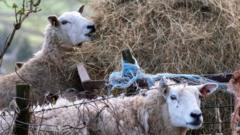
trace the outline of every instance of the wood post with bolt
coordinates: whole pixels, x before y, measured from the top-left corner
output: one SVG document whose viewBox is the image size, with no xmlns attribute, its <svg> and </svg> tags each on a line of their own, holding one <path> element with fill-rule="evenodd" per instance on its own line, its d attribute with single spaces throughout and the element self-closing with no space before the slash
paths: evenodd
<svg viewBox="0 0 240 135">
<path fill-rule="evenodd" d="M 15 123 L 13 133 L 14 131 L 14 135 L 28 135 L 28 130 L 29 126 L 28 123 L 30 123 L 31 116 L 30 109 L 30 86 L 26 84 L 17 84 L 16 87 L 16 101 L 17 105 L 19 108 L 19 114 L 17 116 Z"/>
</svg>

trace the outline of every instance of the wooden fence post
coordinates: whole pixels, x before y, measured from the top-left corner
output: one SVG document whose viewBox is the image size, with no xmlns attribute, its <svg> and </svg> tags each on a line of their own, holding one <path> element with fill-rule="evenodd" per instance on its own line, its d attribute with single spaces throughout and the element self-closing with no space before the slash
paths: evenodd
<svg viewBox="0 0 240 135">
<path fill-rule="evenodd" d="M 122 50 L 122 57 L 125 63 L 136 64 L 136 62 L 130 50 L 131 49 L 126 49 Z"/>
<path fill-rule="evenodd" d="M 17 84 L 16 87 L 16 102 L 19 108 L 19 112 L 20 111 L 16 119 L 13 132 L 14 132 L 14 135 L 28 135 L 29 126 L 28 123 L 30 123 L 31 116 L 30 111 L 29 100 L 30 102 L 30 86 L 26 84 Z"/>
</svg>

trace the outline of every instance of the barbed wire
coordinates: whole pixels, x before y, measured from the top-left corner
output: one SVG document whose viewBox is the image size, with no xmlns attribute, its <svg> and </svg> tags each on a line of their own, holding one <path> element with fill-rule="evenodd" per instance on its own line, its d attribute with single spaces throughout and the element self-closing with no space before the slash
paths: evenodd
<svg viewBox="0 0 240 135">
<path fill-rule="evenodd" d="M 107 101 L 110 99 L 115 98 L 117 97 L 113 96 L 102 96 L 98 98 L 90 100 L 86 99 L 81 99 L 81 102 L 77 103 L 71 102 L 73 103 L 69 105 L 57 106 L 59 107 L 54 107 L 54 104 L 49 104 L 48 103 L 48 107 L 42 109 L 37 111 L 33 111 L 36 109 L 37 106 L 33 106 L 32 105 L 33 109 L 29 112 L 37 114 L 38 113 L 42 113 L 42 116 L 43 116 L 45 112 L 53 110 L 56 110 L 64 108 L 75 107 L 77 108 L 81 106 L 82 105 L 89 104 L 94 106 L 95 103 L 96 105 L 96 102 L 102 102 L 106 105 L 101 108 L 97 108 L 99 106 L 95 105 L 96 109 L 98 112 L 96 116 L 96 117 L 100 117 L 99 116 L 105 108 L 109 108 L 109 104 L 111 107 L 111 103 Z M 27 125 L 32 128 L 36 129 L 37 127 L 37 131 L 35 132 L 57 132 L 57 129 L 60 127 L 57 125 L 52 125 L 43 123 L 41 122 L 45 119 L 43 118 L 45 117 L 41 117 L 41 121 L 40 124 L 26 123 L 16 120 L 16 118 L 13 118 L 11 123 L 8 124 L 8 128 L 4 130 L 3 129 L 1 134 L 6 132 L 8 131 L 6 130 L 11 130 L 13 126 L 19 127 L 19 125 L 14 125 L 14 121 L 18 122 L 18 123 Z M 77 125 L 79 126 L 65 125 L 61 126 L 61 129 L 64 130 L 81 130 L 86 127 L 86 126 L 84 122 Z M 155 89 L 159 89 L 160 88 L 158 85 L 157 87 L 153 87 L 149 89 L 141 89 L 139 90 L 143 90 L 143 92 L 142 94 L 141 91 L 136 91 L 131 94 L 135 95 L 140 94 L 144 95 L 144 93 L 149 90 Z M 56 128 L 56 130 L 44 130 L 40 128 L 43 126 Z M 13 97 L 13 99 L 17 99 L 26 100 L 30 102 L 33 100 L 20 97 Z M 175 84 L 169 84 L 166 86 L 180 85 L 185 84 L 187 83 L 179 83 Z M 114 113 L 116 113 L 113 107 L 109 109 Z M 14 116 L 16 116 L 17 112 L 18 111 L 15 111 Z M 4 115 L 0 114 L 0 117 L 4 117 Z M 7 122 L 7 119 L 4 120 Z M 82 125 L 80 128 L 79 125 Z M 118 96 L 118 97 L 122 97 L 121 96 Z M 123 97 L 125 97 L 126 96 L 122 96 Z M 4 127 L 1 128 L 4 129 Z M 85 92 L 84 94 L 86 94 Z M 44 100 L 46 100 L 45 98 Z M 50 106 L 52 105 L 52 107 Z M 42 107 L 44 107 L 43 105 Z M 33 108 L 35 107 L 35 109 Z M 25 109 L 27 109 L 26 107 Z M 84 117 L 83 115 L 82 117 Z M 29 130 L 31 130 L 30 128 Z M 10 135 L 10 131 L 9 132 Z M 91 104 L 92 103 L 94 104 Z"/>
<path fill-rule="evenodd" d="M 59 133 L 64 131 L 67 132 L 74 132 L 74 130 L 81 130 L 85 128 L 86 128 L 86 123 L 84 123 L 78 124 L 78 126 L 66 125 L 60 126 L 56 125 L 52 125 L 43 123 L 39 124 L 25 123 L 21 121 L 17 121 L 18 123 L 27 125 L 31 128 L 28 129 L 32 131 L 30 132 L 46 132 Z M 13 126 L 19 127 L 19 125 L 21 129 L 22 128 L 19 124 L 15 125 L 13 123 L 8 125 L 9 127 L 4 130 L 0 133 L 1 134 L 8 132 L 11 133 L 11 132 L 7 130 L 11 130 Z M 82 103 L 70 105 L 73 106 L 79 106 L 83 104 L 92 103 L 94 103 L 94 101 L 103 101 L 103 99 L 97 99 L 99 100 L 94 100 L 90 102 L 88 101 Z M 109 106 L 105 106 L 101 108 L 96 116 L 97 118 L 102 111 L 103 110 Z M 43 126 L 50 127 L 51 127 L 51 131 L 49 128 L 45 129 L 39 128 Z M 113 98 L 115 97 L 110 97 L 108 98 L 104 98 L 107 99 Z M 230 123 L 226 121 L 221 123 Z M 214 123 L 210 123 L 211 124 L 216 124 L 216 122 L 212 122 Z M 206 122 L 206 124 L 210 124 L 208 123 L 210 122 Z M 55 109 L 61 109 L 59 108 L 61 107 L 57 108 Z M 42 110 L 44 114 L 45 111 Z M 61 108 L 65 108 L 65 105 L 64 107 Z M 80 125 L 81 125 L 83 126 L 80 127 Z M 81 117 L 77 118 L 80 119 L 80 118 Z M 14 121 L 14 120 L 15 119 L 11 120 Z M 61 130 L 58 129 L 60 128 Z M 112 109 L 114 109 L 113 107 Z"/>
<path fill-rule="evenodd" d="M 29 113 L 36 113 L 48 111 L 55 110 L 59 109 L 72 107 L 74 106 L 78 106 L 86 104 L 100 101 L 104 100 L 113 99 L 111 98 L 116 98 L 116 96 L 109 95 L 111 96 L 103 96 L 99 99 L 96 99 L 88 100 L 84 102 L 77 103 L 71 102 L 74 103 L 70 105 L 66 105 L 52 108 L 48 107 L 50 108 L 44 108 L 38 111 L 32 111 Z M 149 90 L 157 89 L 161 88 L 158 85 L 157 87 L 153 87 L 149 89 L 141 89 L 137 88 L 140 90 L 147 90 L 142 93 L 140 92 L 142 91 L 139 91 L 131 92 L 132 95 L 142 94 L 143 96 L 145 92 Z M 32 100 L 30 99 L 19 97 L 13 97 L 13 99 L 17 99 L 26 100 L 30 102 L 31 104 Z M 182 85 L 187 83 L 178 83 L 176 84 L 169 84 L 165 86 L 167 86 Z M 49 103 L 48 105 L 55 105 L 50 103 Z M 36 108 L 38 106 L 32 106 Z M 25 108 L 25 109 L 29 109 L 27 108 L 29 107 Z M 86 94 L 85 92 L 84 95 Z M 69 98 L 71 98 L 70 96 Z M 82 98 L 81 100 L 83 100 Z M 19 112 L 18 110 L 17 112 Z"/>
<path fill-rule="evenodd" d="M 12 121 L 11 124 L 7 124 L 8 128 L 5 128 L 7 129 L 2 128 L 2 132 L 0 134 L 2 134 L 6 132 L 8 130 L 12 129 L 13 126 L 22 128 L 27 129 L 21 126 L 22 125 L 26 125 L 30 127 L 31 128 L 37 129 L 38 131 L 49 132 L 55 132 L 58 130 L 48 130 L 38 129 L 43 126 L 45 126 L 50 127 L 58 129 L 59 127 L 59 125 L 44 124 L 40 122 L 40 124 L 28 123 L 22 121 L 16 120 L 16 117 L 15 117 L 11 119 L 13 120 Z M 68 124 L 61 126 L 62 131 L 63 130 L 72 129 L 76 130 L 80 130 L 86 127 L 86 122 L 83 121 L 82 123 L 78 123 L 78 125 L 76 126 L 68 125 Z M 100 117 L 98 115 L 106 108 L 109 106 L 103 106 L 97 113 L 96 117 Z M 1 118 L 2 116 L 3 118 L 7 123 L 9 121 L 3 117 L 7 117 L 6 116 L 5 114 L 0 114 Z M 74 104 L 74 106 L 80 105 L 82 104 Z M 89 102 L 84 102 L 84 104 L 91 103 Z M 13 123 L 15 120 L 16 124 L 14 125 Z M 100 100 L 96 100 L 99 101 L 103 99 L 98 99 Z M 44 110 L 43 113 L 46 111 L 48 110 Z M 94 101 L 90 101 L 92 102 L 96 101 L 95 99 Z M 13 113 L 16 114 L 16 112 Z M 60 108 L 55 108 L 58 109 Z M 41 120 L 43 119 L 42 117 Z M 73 106 L 72 104 L 71 106 Z M 37 128 L 38 126 L 39 128 Z M 29 128 L 28 130 L 30 130 Z M 80 126 L 82 127 L 79 127 Z"/>
<path fill-rule="evenodd" d="M 43 112 L 47 111 L 60 109 L 65 108 L 73 107 L 74 106 L 78 106 L 91 103 L 99 101 L 111 99 L 116 97 L 109 97 L 107 98 L 101 99 L 97 99 L 89 101 L 78 103 L 74 104 L 74 103 L 70 105 L 66 105 L 58 107 L 52 108 L 43 109 L 38 111 L 34 111 L 31 113 L 36 113 Z"/>
</svg>

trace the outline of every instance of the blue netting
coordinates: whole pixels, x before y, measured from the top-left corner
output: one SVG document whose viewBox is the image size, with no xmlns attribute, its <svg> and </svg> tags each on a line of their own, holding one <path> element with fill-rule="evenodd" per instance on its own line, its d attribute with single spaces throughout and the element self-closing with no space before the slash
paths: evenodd
<svg viewBox="0 0 240 135">
<path fill-rule="evenodd" d="M 214 83 L 218 83 L 220 89 L 226 89 L 226 84 L 222 83 L 219 83 L 213 80 L 208 79 L 202 76 L 193 74 L 179 74 L 163 73 L 152 75 L 154 74 L 146 74 L 139 66 L 136 60 L 135 64 L 125 63 L 122 59 L 122 70 L 118 72 L 113 72 L 109 77 L 109 83 L 111 87 L 111 90 L 116 89 L 114 88 L 121 89 L 126 89 L 133 85 L 137 85 L 136 82 L 138 80 L 143 80 L 148 83 L 147 84 L 148 88 L 149 88 L 154 85 L 155 82 L 161 80 L 162 78 L 166 78 L 171 79 L 175 81 L 180 83 L 197 84 L 209 83 L 210 82 Z"/>
<path fill-rule="evenodd" d="M 136 61 L 136 64 L 124 63 L 122 60 L 122 70 L 119 72 L 113 72 L 109 77 L 109 84 L 111 85 L 111 89 L 119 88 L 121 89 L 125 89 L 129 87 L 133 84 L 138 80 L 146 80 L 149 87 L 153 85 L 154 83 L 154 82 L 150 76 L 146 75 L 142 69 L 141 69 L 137 63 Z"/>
</svg>

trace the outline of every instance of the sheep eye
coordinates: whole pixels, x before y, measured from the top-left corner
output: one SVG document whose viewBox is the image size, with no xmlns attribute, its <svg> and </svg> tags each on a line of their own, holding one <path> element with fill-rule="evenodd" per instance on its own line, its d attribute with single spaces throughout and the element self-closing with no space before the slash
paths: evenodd
<svg viewBox="0 0 240 135">
<path fill-rule="evenodd" d="M 70 23 L 66 20 L 62 20 L 64 21 L 61 21 L 61 24 L 66 25 L 64 24 Z"/>
<path fill-rule="evenodd" d="M 174 95 L 172 95 L 170 96 L 171 100 L 176 100 L 178 98 Z"/>
</svg>

